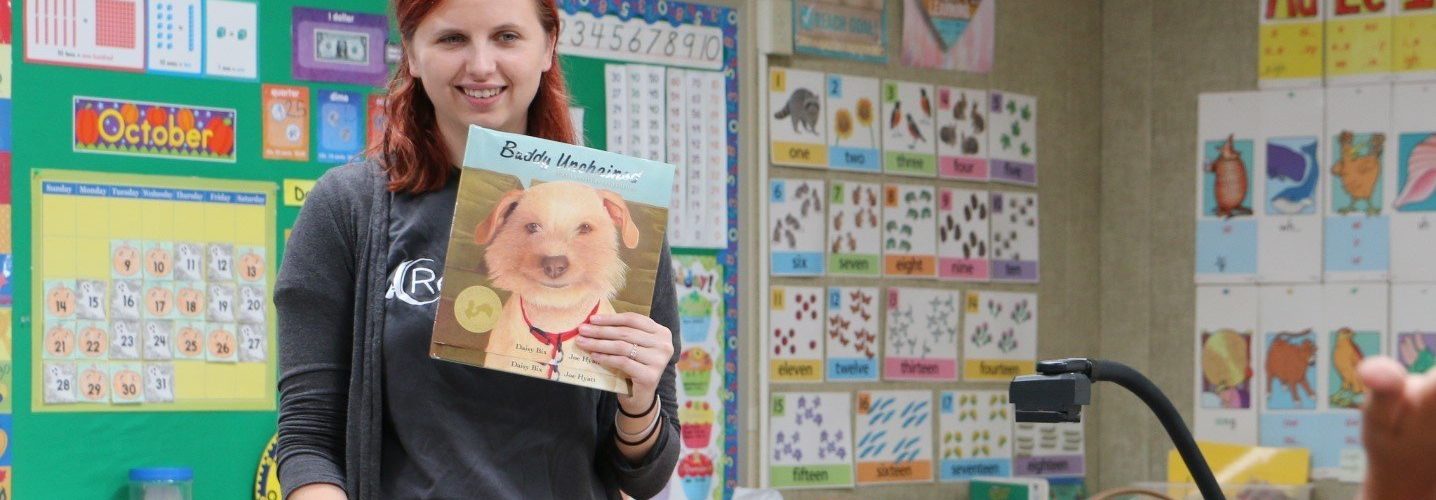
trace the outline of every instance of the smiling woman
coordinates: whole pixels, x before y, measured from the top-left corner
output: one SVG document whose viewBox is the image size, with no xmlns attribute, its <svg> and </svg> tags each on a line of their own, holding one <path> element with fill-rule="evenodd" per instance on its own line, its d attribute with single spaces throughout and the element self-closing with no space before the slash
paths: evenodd
<svg viewBox="0 0 1436 500">
<path fill-rule="evenodd" d="M 567 114 L 569 101 L 555 50 L 560 25 L 553 0 L 393 0 L 403 46 L 401 60 L 387 90 L 389 123 L 366 161 L 330 170 L 311 189 L 293 229 L 275 290 L 279 322 L 280 406 L 276 451 L 280 483 L 289 499 L 510 497 L 517 498 L 619 498 L 622 492 L 642 499 L 657 494 L 673 473 L 680 445 L 674 388 L 679 337 L 671 262 L 666 242 L 658 263 L 651 315 L 602 313 L 545 329 L 577 332 L 574 342 L 599 363 L 632 381 L 630 396 L 431 359 L 429 349 L 450 235 L 460 187 L 458 174 L 470 125 L 573 143 L 574 133 Z M 582 264 L 545 257 L 543 271 L 551 281 L 571 274 Z M 518 238 L 536 232 L 519 225 L 506 233 Z M 619 245 L 623 235 L 613 231 L 600 235 Z M 469 286 L 456 272 L 451 286 Z M 516 335 L 541 334 L 535 327 Z"/>
</svg>

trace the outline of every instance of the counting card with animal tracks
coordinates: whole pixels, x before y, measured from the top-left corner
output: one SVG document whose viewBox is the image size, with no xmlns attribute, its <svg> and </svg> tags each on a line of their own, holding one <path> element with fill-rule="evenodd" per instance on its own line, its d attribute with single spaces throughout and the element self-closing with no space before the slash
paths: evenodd
<svg viewBox="0 0 1436 500">
<path fill-rule="evenodd" d="M 1013 456 L 1013 471 L 1015 476 L 1024 477 L 1064 477 L 1081 476 L 1085 474 L 1085 433 L 1083 423 L 1018 423 L 1014 425 Z"/>
<path fill-rule="evenodd" d="M 1436 248 L 1436 84 L 1428 83 L 1397 84 L 1394 88 L 1394 103 L 1398 103 L 1393 112 L 1395 151 L 1395 173 L 1389 177 L 1393 181 L 1391 223 L 1391 279 L 1397 282 L 1436 282 L 1436 259 L 1431 250 Z"/>
<path fill-rule="evenodd" d="M 1195 356 L 1196 375 L 1193 380 L 1194 408 L 1193 430 L 1195 438 L 1253 445 L 1257 442 L 1257 406 L 1254 399 L 1259 365 L 1254 360 L 1259 315 L 1258 288 L 1254 286 L 1203 286 L 1197 288 L 1196 307 Z"/>
<path fill-rule="evenodd" d="M 829 127 L 827 138 L 829 146 L 828 156 L 830 168 L 876 173 L 882 170 L 879 105 L 880 92 L 878 79 L 828 73 L 825 87 L 827 107 L 826 114 Z"/>
<path fill-rule="evenodd" d="M 1313 283 L 1321 280 L 1322 208 L 1322 173 L 1327 157 L 1323 142 L 1324 95 L 1321 89 L 1272 90 L 1260 93 L 1261 123 L 1255 166 L 1265 165 L 1255 174 L 1262 186 L 1263 196 L 1252 204 L 1259 227 L 1258 283 Z"/>
<path fill-rule="evenodd" d="M 987 191 L 940 187 L 938 191 L 938 216 L 937 220 L 938 252 L 938 273 L 940 278 L 958 281 L 987 281 L 990 276 L 990 197 Z"/>
<path fill-rule="evenodd" d="M 993 181 L 1030 186 L 1037 184 L 1037 159 L 1038 151 L 1037 102 L 1036 97 L 1008 92 L 993 91 L 988 94 L 988 110 L 992 128 L 989 133 L 990 161 L 990 176 Z"/>
<path fill-rule="evenodd" d="M 879 323 L 883 302 L 879 287 L 828 287 L 827 292 L 827 312 L 824 332 L 826 368 L 826 380 L 875 381 L 879 378 L 878 364 L 879 342 Z"/>
<path fill-rule="evenodd" d="M 824 312 L 825 290 L 820 287 L 796 287 L 774 286 L 771 290 L 769 326 L 765 356 L 769 359 L 768 367 L 770 380 L 777 382 L 821 382 L 823 378 L 824 326 L 826 319 Z"/>
<path fill-rule="evenodd" d="M 1259 199 L 1255 192 L 1262 186 L 1255 182 L 1255 141 L 1260 129 L 1259 94 L 1248 93 L 1210 93 L 1199 96 L 1197 146 L 1195 172 L 1196 207 L 1197 211 L 1195 277 L 1197 284 L 1234 284 L 1255 282 L 1257 270 L 1257 225 L 1253 217 L 1254 200 Z"/>
<path fill-rule="evenodd" d="M 884 152 L 884 172 L 894 174 L 931 177 L 936 176 L 937 168 L 935 127 L 936 97 L 933 87 L 925 84 L 887 80 L 882 82 L 882 112 L 879 116 L 882 121 L 882 148 Z"/>
<path fill-rule="evenodd" d="M 884 380 L 922 380 L 955 381 L 958 377 L 957 365 L 961 300 L 959 293 L 953 290 L 889 287 L 886 296 L 886 318 L 883 342 L 884 348 Z"/>
<path fill-rule="evenodd" d="M 933 413 L 932 392 L 927 390 L 907 390 L 903 391 L 860 391 L 856 393 L 856 427 L 854 446 L 858 484 L 876 484 L 918 482 L 929 482 L 933 480 Z"/>
<path fill-rule="evenodd" d="M 1331 174 L 1326 190 L 1324 240 L 1324 282 L 1386 281 L 1389 277 L 1391 258 L 1391 228 L 1392 198 L 1395 193 L 1396 141 L 1392 136 L 1392 87 L 1388 85 L 1366 85 L 1349 87 L 1327 87 L 1326 92 L 1326 143 L 1330 151 L 1325 171 Z"/>
<path fill-rule="evenodd" d="M 829 187 L 827 241 L 828 275 L 867 276 L 878 276 L 882 274 L 882 227 L 883 221 L 881 200 L 883 196 L 880 184 L 833 180 Z"/>
<path fill-rule="evenodd" d="M 1040 226 L 1038 194 L 1029 192 L 992 192 L 991 197 L 991 209 L 992 218 L 990 226 L 991 275 L 992 281 L 1036 283 L 1040 278 L 1039 233 Z"/>
<path fill-rule="evenodd" d="M 960 390 L 939 392 L 939 434 L 936 440 L 938 461 L 939 480 L 944 482 L 969 480 L 976 477 L 1005 477 L 1012 475 L 1012 434 L 1015 411 L 1009 402 L 1007 390 Z"/>
<path fill-rule="evenodd" d="M 909 277 L 933 277 L 937 276 L 936 189 L 930 186 L 895 184 L 885 184 L 883 190 L 883 231 L 882 235 L 884 264 L 884 274 L 888 276 Z"/>
<path fill-rule="evenodd" d="M 767 450 L 771 450 L 771 456 L 767 457 L 769 484 L 776 488 L 816 488 L 849 487 L 854 485 L 852 407 L 851 394 L 846 392 L 775 392 L 769 397 L 769 430 Z"/>
<path fill-rule="evenodd" d="M 989 128 L 991 120 L 988 103 L 988 92 L 984 90 L 955 87 L 938 86 L 936 91 L 938 103 L 937 118 L 937 137 L 938 171 L 940 177 L 976 181 L 987 181 L 989 177 Z"/>
<path fill-rule="evenodd" d="M 984 291 L 970 291 L 965 294 L 963 341 L 964 380 L 1009 380 L 1018 375 L 1035 372 L 1038 310 L 1036 294 Z"/>
<path fill-rule="evenodd" d="M 828 167 L 827 115 L 825 109 L 826 82 L 824 73 L 773 67 L 769 73 L 768 100 L 771 162 L 776 165 L 824 168 Z"/>
<path fill-rule="evenodd" d="M 766 232 L 771 250 L 771 274 L 777 276 L 822 276 L 825 272 L 825 257 L 824 246 L 827 198 L 824 181 L 809 179 L 772 179 L 770 183 L 769 206 L 769 225 Z"/>
</svg>

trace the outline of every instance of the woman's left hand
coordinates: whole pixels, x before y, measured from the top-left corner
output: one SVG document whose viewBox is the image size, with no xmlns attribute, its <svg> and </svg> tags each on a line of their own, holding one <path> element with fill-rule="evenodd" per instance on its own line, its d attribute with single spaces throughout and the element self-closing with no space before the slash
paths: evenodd
<svg viewBox="0 0 1436 500">
<path fill-rule="evenodd" d="M 618 397 L 625 412 L 636 414 L 645 411 L 651 406 L 661 378 L 675 350 L 671 331 L 648 317 L 634 312 L 619 314 L 604 314 L 592 316 L 589 323 L 580 327 L 578 345 L 589 353 L 596 362 L 603 366 L 623 373 L 631 379 L 633 384 L 633 394 L 629 397 Z"/>
</svg>

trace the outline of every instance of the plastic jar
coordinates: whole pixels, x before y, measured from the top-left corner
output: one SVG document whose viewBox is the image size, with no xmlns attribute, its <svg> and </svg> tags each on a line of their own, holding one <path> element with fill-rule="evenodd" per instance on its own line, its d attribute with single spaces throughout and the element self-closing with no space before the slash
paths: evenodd
<svg viewBox="0 0 1436 500">
<path fill-rule="evenodd" d="M 129 471 L 129 500 L 193 500 L 193 469 L 186 467 L 153 467 L 149 468 L 134 468 Z"/>
</svg>

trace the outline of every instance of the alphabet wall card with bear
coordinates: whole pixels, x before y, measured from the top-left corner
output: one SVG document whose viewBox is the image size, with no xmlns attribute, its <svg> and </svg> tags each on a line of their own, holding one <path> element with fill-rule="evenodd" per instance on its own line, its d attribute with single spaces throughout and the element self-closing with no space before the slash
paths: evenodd
<svg viewBox="0 0 1436 500">
<path fill-rule="evenodd" d="M 878 356 L 879 317 L 883 303 L 879 287 L 828 287 L 827 312 L 824 337 L 827 381 L 875 381 L 879 379 Z"/>
<path fill-rule="evenodd" d="M 665 231 L 675 169 L 672 165 L 521 135 L 498 132 L 471 125 L 460 180 L 441 293 L 429 353 L 439 359 L 626 394 L 632 392 L 630 379 L 598 364 L 576 342 L 578 328 L 596 314 L 649 313 Z"/>
<path fill-rule="evenodd" d="M 1038 318 L 1037 295 L 1032 293 L 1020 293 L 981 291 L 968 291 L 964 298 L 964 328 L 962 333 L 963 375 L 964 380 L 1009 380 L 1018 374 L 1034 372 L 1037 349 Z"/>
<path fill-rule="evenodd" d="M 777 382 L 823 382 L 824 326 L 826 319 L 824 312 L 824 289 L 820 287 L 793 287 L 773 286 L 770 291 L 770 311 L 769 320 L 771 332 L 766 338 L 765 356 L 768 360 L 769 380 Z"/>
<path fill-rule="evenodd" d="M 888 173 L 926 177 L 935 177 L 937 169 L 935 132 L 936 95 L 931 85 L 897 81 L 882 81 L 882 112 L 879 116 L 882 121 L 882 140 L 884 155 L 884 171 Z"/>
<path fill-rule="evenodd" d="M 1390 277 L 1390 229 L 1393 197 L 1395 188 L 1396 142 L 1392 137 L 1392 88 L 1389 84 L 1326 88 L 1326 144 L 1330 151 L 1326 171 L 1332 175 L 1326 189 L 1324 240 L 1324 279 L 1328 282 L 1385 281 Z"/>
<path fill-rule="evenodd" d="M 823 73 L 774 67 L 770 69 L 768 95 L 771 162 L 776 165 L 824 168 L 828 167 L 828 150 L 825 94 L 826 81 Z"/>
<path fill-rule="evenodd" d="M 1391 280 L 1397 282 L 1436 282 L 1436 257 L 1432 251 L 1436 246 L 1436 84 L 1430 83 L 1397 84 L 1394 88 L 1393 133 L 1395 141 L 1395 174 L 1390 176 L 1394 182 L 1391 218 Z"/>
<path fill-rule="evenodd" d="M 1023 185 L 1036 185 L 1038 181 L 1037 172 L 1038 145 L 1037 138 L 1037 102 L 1036 97 L 1008 92 L 990 91 L 989 97 L 988 117 L 991 121 L 992 129 L 989 135 L 990 157 L 990 176 L 993 181 Z"/>
<path fill-rule="evenodd" d="M 1196 291 L 1195 372 L 1193 391 L 1195 412 L 1193 426 L 1195 438 L 1253 445 L 1257 443 L 1257 412 L 1253 397 L 1257 365 L 1252 361 L 1259 316 L 1258 289 L 1254 286 L 1200 286 Z"/>
<path fill-rule="evenodd" d="M 1255 182 L 1254 143 L 1259 132 L 1259 94 L 1248 93 L 1208 93 L 1199 96 L 1199 115 L 1195 177 L 1197 222 L 1196 231 L 1195 281 L 1199 284 L 1252 283 L 1256 278 L 1258 256 L 1257 224 L 1253 217 L 1256 201 L 1260 199 L 1261 184 Z"/>
<path fill-rule="evenodd" d="M 817 488 L 850 487 L 854 485 L 852 406 L 851 394 L 846 392 L 773 392 L 769 400 L 768 450 L 772 450 L 771 456 L 766 457 L 768 484 L 776 488 Z"/>
<path fill-rule="evenodd" d="M 886 184 L 883 191 L 883 242 L 884 274 L 888 276 L 929 278 L 937 276 L 936 199 L 936 192 L 933 186 Z"/>
<path fill-rule="evenodd" d="M 876 173 L 881 171 L 882 165 L 879 149 L 881 144 L 878 102 L 880 98 L 878 79 L 834 74 L 828 74 L 826 87 L 827 97 L 827 119 L 830 129 L 827 135 L 829 147 L 828 157 L 830 168 Z"/>
<path fill-rule="evenodd" d="M 1326 153 L 1323 143 L 1324 95 L 1321 89 L 1268 90 L 1260 93 L 1261 123 L 1255 166 L 1265 194 L 1257 214 L 1259 247 L 1257 271 L 1259 283 L 1315 283 L 1321 281 L 1322 209 L 1321 182 Z"/>
<path fill-rule="evenodd" d="M 883 197 L 880 184 L 832 180 L 830 187 L 828 213 L 827 252 L 828 264 L 827 271 L 829 275 L 878 276 L 882 274 L 882 207 L 879 200 Z"/>
<path fill-rule="evenodd" d="M 938 109 L 937 114 L 937 147 L 940 177 L 984 182 L 989 179 L 988 144 L 991 116 L 988 110 L 988 92 L 984 90 L 955 87 L 941 87 L 937 88 Z"/>
<path fill-rule="evenodd" d="M 931 381 L 956 381 L 958 377 L 957 365 L 961 300 L 959 293 L 955 290 L 888 287 L 886 299 L 886 319 L 883 343 L 884 347 L 883 376 L 884 380 Z"/>
<path fill-rule="evenodd" d="M 944 482 L 969 480 L 976 477 L 1006 477 L 1012 475 L 1012 431 L 1015 424 L 1014 411 L 1008 401 L 1007 390 L 959 390 L 939 392 L 939 435 L 937 441 L 939 480 Z"/>
<path fill-rule="evenodd" d="M 770 180 L 769 228 L 764 234 L 770 238 L 771 258 L 771 274 L 777 276 L 822 276 L 825 271 L 825 255 L 824 251 L 826 191 L 824 181 L 808 179 L 775 179 Z"/>
<path fill-rule="evenodd" d="M 858 484 L 879 484 L 921 482 L 930 482 L 934 479 L 932 445 L 933 393 L 928 390 L 860 391 L 856 393 L 856 424 L 854 448 Z"/>
</svg>

